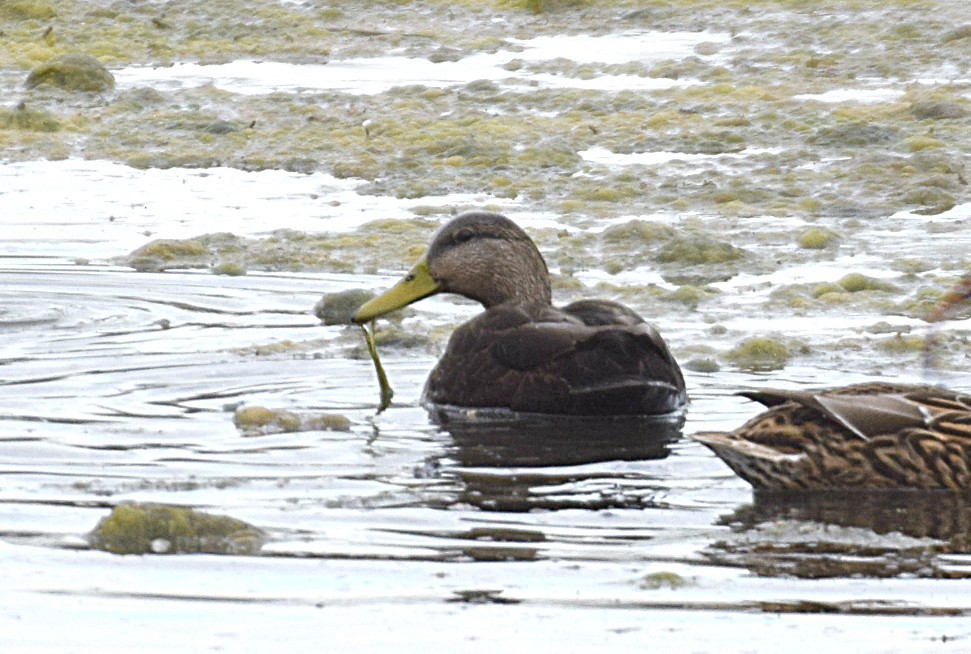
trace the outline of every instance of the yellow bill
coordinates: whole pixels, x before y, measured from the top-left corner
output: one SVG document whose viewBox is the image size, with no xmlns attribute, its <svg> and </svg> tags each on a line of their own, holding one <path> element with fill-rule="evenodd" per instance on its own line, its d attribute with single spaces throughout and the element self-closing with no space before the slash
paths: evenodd
<svg viewBox="0 0 971 654">
<path fill-rule="evenodd" d="M 362 305 L 353 316 L 352 321 L 356 324 L 362 325 L 375 319 L 435 293 L 440 289 L 439 283 L 434 280 L 428 270 L 426 258 L 423 256 L 415 266 L 394 286 L 384 293 Z"/>
</svg>

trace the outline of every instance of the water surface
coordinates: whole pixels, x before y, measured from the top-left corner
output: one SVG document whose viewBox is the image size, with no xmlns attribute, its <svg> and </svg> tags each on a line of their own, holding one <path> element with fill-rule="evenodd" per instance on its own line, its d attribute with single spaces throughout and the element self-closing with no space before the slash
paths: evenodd
<svg viewBox="0 0 971 654">
<path fill-rule="evenodd" d="M 517 649 L 643 651 L 659 641 L 678 652 L 817 651 L 822 637 L 850 652 L 960 652 L 969 647 L 968 506 L 946 496 L 760 497 L 687 434 L 736 427 L 759 410 L 732 393 L 746 387 L 835 385 L 869 380 L 932 381 L 971 390 L 968 313 L 933 327 L 944 343 L 936 371 L 922 368 L 919 338 L 932 332 L 916 305 L 968 269 L 970 202 L 956 190 L 954 206 L 929 214 L 909 199 L 883 214 L 738 210 L 730 200 L 715 211 L 657 209 L 653 199 L 669 175 L 687 190 L 789 172 L 794 178 L 840 167 L 858 153 L 815 150 L 767 128 L 765 141 L 715 151 L 626 142 L 575 148 L 566 167 L 538 168 L 550 183 L 634 179 L 646 190 L 633 206 L 588 202 L 566 211 L 554 197 L 497 193 L 495 188 L 457 182 L 452 193 L 394 193 L 377 181 L 313 170 L 310 174 L 217 166 L 138 169 L 89 154 L 87 141 L 61 160 L 31 159 L 0 164 L 0 530 L 0 644 L 29 651 L 246 651 L 287 650 L 494 651 L 514 639 Z M 681 432 L 593 433 L 446 432 L 431 421 L 417 400 L 444 337 L 430 337 L 430 347 L 388 347 L 381 352 L 396 395 L 393 407 L 376 416 L 377 385 L 355 329 L 321 325 L 311 311 L 322 293 L 390 285 L 403 268 L 392 261 L 368 271 L 250 269 L 245 276 L 214 275 L 206 268 L 136 273 L 121 257 L 154 238 L 181 239 L 218 231 L 261 240 L 284 228 L 307 234 L 358 235 L 372 220 L 415 217 L 441 223 L 456 209 L 485 206 L 504 211 L 537 236 L 557 278 L 560 301 L 580 294 L 619 297 L 655 322 L 681 361 L 709 357 L 722 362 L 717 373 L 686 372 L 691 404 Z M 152 88 L 167 102 L 197 102 L 185 89 L 218 89 L 204 98 L 237 108 L 253 96 L 307 97 L 329 111 L 405 87 L 460 89 L 483 80 L 504 91 L 597 91 L 605 99 L 670 90 L 732 92 L 716 71 L 772 70 L 783 18 L 816 28 L 819 16 L 779 12 L 733 30 L 563 28 L 565 37 L 508 32 L 503 46 L 436 63 L 397 47 L 373 56 L 335 56 L 325 64 L 241 58 L 230 63 L 115 66 L 120 98 Z M 181 504 L 245 520 L 268 532 L 262 556 L 117 556 L 89 549 L 85 536 L 116 504 L 133 501 Z M 602 236 L 636 220 L 726 239 L 749 254 L 736 267 L 661 265 L 649 256 L 615 270 Z M 895 115 L 913 80 L 947 93 L 966 79 L 961 67 L 929 65 L 928 74 L 869 79 L 821 75 L 798 98 L 764 96 L 772 111 L 792 98 L 796 104 Z M 232 423 L 239 405 L 348 416 L 351 429 L 243 436 Z M 768 335 L 787 342 L 794 357 L 778 370 L 747 373 L 720 357 L 744 338 Z M 478 309 L 441 296 L 423 302 L 401 323 L 404 330 L 445 332 Z M 819 301 L 811 285 L 837 282 L 850 272 L 892 284 L 896 290 Z M 608 67 L 685 62 L 708 76 L 624 74 Z M 795 238 L 809 227 L 839 232 L 837 244 L 819 251 L 799 248 Z M 911 151 L 907 162 L 930 166 L 930 184 L 948 185 L 949 160 Z M 694 102 L 659 99 L 667 116 L 690 116 L 714 95 Z M 696 307 L 668 296 L 693 286 L 703 290 Z M 510 107 L 474 104 L 457 110 L 499 115 Z M 875 156 L 875 166 L 899 171 L 897 154 Z M 595 244 L 572 260 L 565 254 L 571 241 Z M 861 204 L 887 198 L 860 183 Z M 594 134 L 593 121 L 568 128 Z M 546 107 L 525 116 L 560 115 Z"/>
</svg>

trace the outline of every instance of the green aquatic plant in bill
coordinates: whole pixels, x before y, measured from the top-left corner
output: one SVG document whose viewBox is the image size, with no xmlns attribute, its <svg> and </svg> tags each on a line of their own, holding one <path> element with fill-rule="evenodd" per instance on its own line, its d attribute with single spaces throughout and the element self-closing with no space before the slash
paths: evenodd
<svg viewBox="0 0 971 654">
<path fill-rule="evenodd" d="M 369 331 L 367 325 L 362 324 L 361 328 L 365 338 L 370 356 L 374 363 L 379 382 L 380 392 L 380 399 L 378 413 L 380 413 L 390 406 L 394 393 L 388 381 L 386 374 L 378 356 L 373 335 L 374 328 L 374 321 L 371 321 L 371 330 Z"/>
</svg>

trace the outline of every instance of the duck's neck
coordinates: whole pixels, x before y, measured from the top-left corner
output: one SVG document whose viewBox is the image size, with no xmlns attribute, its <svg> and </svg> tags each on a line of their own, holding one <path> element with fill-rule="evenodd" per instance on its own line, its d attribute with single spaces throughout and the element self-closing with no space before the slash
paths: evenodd
<svg viewBox="0 0 971 654">
<path fill-rule="evenodd" d="M 495 266 L 488 272 L 489 282 L 480 286 L 477 299 L 486 308 L 509 302 L 518 303 L 539 303 L 548 305 L 552 304 L 552 297 L 548 271 L 544 260 L 535 245 L 530 241 L 523 241 L 518 243 L 516 256 L 503 258 L 500 266 Z"/>
<path fill-rule="evenodd" d="M 544 266 L 541 276 L 536 269 L 523 269 L 504 271 L 501 276 L 497 276 L 493 285 L 484 296 L 477 299 L 487 308 L 505 303 L 528 304 L 532 303 L 550 305 L 552 301 L 551 290 L 548 275 Z"/>
</svg>

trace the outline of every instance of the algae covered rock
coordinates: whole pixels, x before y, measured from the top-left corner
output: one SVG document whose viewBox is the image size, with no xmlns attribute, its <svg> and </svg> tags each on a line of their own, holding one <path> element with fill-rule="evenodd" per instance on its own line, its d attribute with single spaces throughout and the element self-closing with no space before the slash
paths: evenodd
<svg viewBox="0 0 971 654">
<path fill-rule="evenodd" d="M 317 412 L 301 415 L 282 409 L 272 409 L 260 406 L 238 407 L 234 415 L 234 424 L 243 436 L 260 436 L 278 433 L 288 433 L 304 431 L 349 431 L 351 427 L 351 420 L 344 415 Z"/>
<path fill-rule="evenodd" d="M 211 514 L 184 507 L 167 505 L 130 503 L 117 506 L 107 517 L 103 518 L 89 535 L 89 542 L 93 548 L 116 554 L 162 554 L 195 553 L 250 555 L 258 553 L 265 539 L 264 532 L 247 523 L 231 517 Z"/>
<path fill-rule="evenodd" d="M 677 237 L 672 239 L 661 248 L 655 258 L 659 263 L 678 263 L 682 265 L 699 265 L 724 263 L 740 259 L 745 255 L 745 251 L 730 244 L 704 235 Z"/>
<path fill-rule="evenodd" d="M 351 324 L 351 318 L 358 308 L 375 296 L 374 292 L 364 289 L 351 289 L 344 291 L 324 295 L 314 306 L 314 314 L 326 325 L 346 325 Z"/>
<path fill-rule="evenodd" d="M 837 284 L 850 293 L 855 293 L 863 291 L 893 292 L 900 290 L 893 284 L 876 279 L 865 275 L 861 273 L 849 273 L 840 279 Z"/>
<path fill-rule="evenodd" d="M 777 370 L 784 368 L 791 356 L 787 347 L 779 341 L 766 337 L 754 337 L 745 340 L 727 353 L 726 358 L 742 370 L 758 372 Z"/>
<path fill-rule="evenodd" d="M 49 0 L 3 0 L 0 4 L 0 19 L 9 20 L 44 20 L 54 18 L 57 14 L 52 2 Z"/>
<path fill-rule="evenodd" d="M 682 368 L 698 373 L 711 374 L 719 372 L 721 368 L 717 361 L 710 357 L 697 357 L 689 359 L 682 364 Z"/>
<path fill-rule="evenodd" d="M 801 233 L 798 238 L 798 244 L 801 249 L 824 249 L 839 240 L 838 235 L 833 231 L 823 228 L 819 228 L 813 227 Z"/>
<path fill-rule="evenodd" d="M 205 268 L 210 265 L 211 251 L 202 241 L 195 239 L 176 240 L 168 239 L 157 239 L 135 250 L 127 257 L 123 258 L 123 262 L 141 272 L 157 272 L 169 269 Z"/>
<path fill-rule="evenodd" d="M 911 107 L 912 114 L 917 118 L 923 120 L 927 119 L 938 120 L 957 119 L 964 118 L 968 113 L 968 109 L 956 102 L 939 100 L 923 100 L 914 103 Z"/>
<path fill-rule="evenodd" d="M 242 276 L 246 275 L 246 269 L 244 265 L 238 262 L 232 261 L 221 262 L 212 268 L 212 273 L 216 275 L 227 276 Z"/>
<path fill-rule="evenodd" d="M 0 129 L 13 129 L 37 132 L 55 132 L 61 129 L 61 125 L 57 118 L 50 113 L 42 109 L 29 108 L 22 103 L 13 109 L 0 107 Z"/>
<path fill-rule="evenodd" d="M 609 227 L 603 232 L 602 237 L 606 243 L 618 243 L 629 246 L 632 241 L 642 244 L 652 244 L 665 241 L 675 237 L 675 230 L 666 224 L 637 219 Z"/>
<path fill-rule="evenodd" d="M 809 140 L 810 143 L 820 146 L 851 147 L 863 147 L 884 144 L 892 141 L 898 137 L 898 130 L 893 127 L 861 121 L 821 127 Z"/>
<path fill-rule="evenodd" d="M 81 92 L 102 92 L 112 89 L 115 84 L 114 77 L 102 63 L 93 56 L 77 53 L 68 53 L 53 58 L 33 69 L 28 76 L 26 83 L 27 88 L 33 88 L 42 84 L 48 84 L 68 91 Z"/>
</svg>

